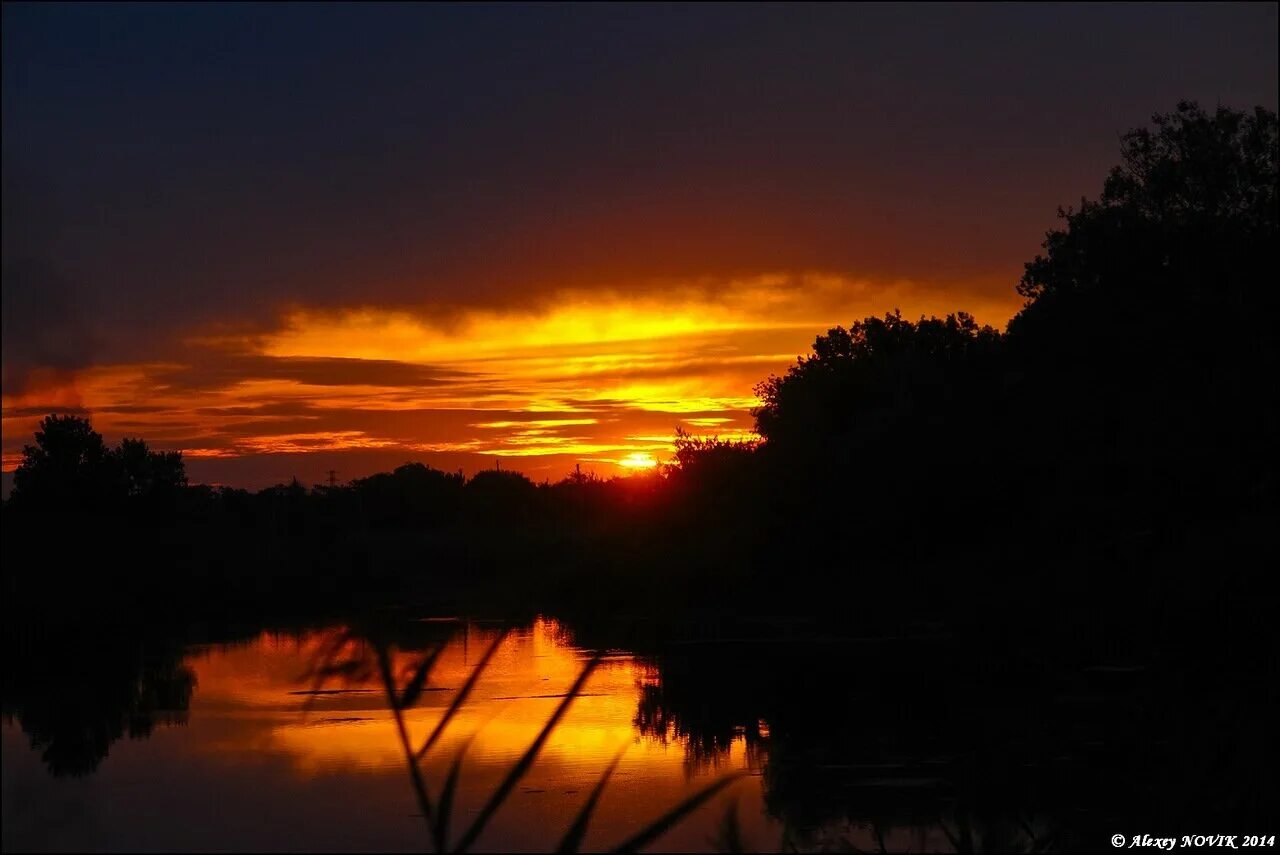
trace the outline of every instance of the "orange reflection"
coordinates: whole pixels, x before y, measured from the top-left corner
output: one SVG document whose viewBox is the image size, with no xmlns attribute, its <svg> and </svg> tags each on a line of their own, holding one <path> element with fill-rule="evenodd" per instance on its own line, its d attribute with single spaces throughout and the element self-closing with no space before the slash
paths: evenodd
<svg viewBox="0 0 1280 855">
<path fill-rule="evenodd" d="M 201 706 L 299 712 L 272 729 L 274 745 L 292 755 L 299 771 L 313 772 L 331 765 L 368 767 L 372 758 L 401 761 L 381 687 L 376 681 L 325 684 L 321 694 L 310 696 L 303 672 L 328 640 L 326 633 L 295 639 L 263 635 L 251 645 L 203 652 L 191 664 L 198 675 Z M 477 689 L 443 738 L 442 753 L 474 735 L 471 751 L 479 757 L 516 757 L 529 746 L 559 697 L 583 669 L 585 656 L 562 641 L 558 623 L 539 620 L 529 632 L 508 637 L 487 668 Z M 598 750 L 605 763 L 621 745 L 633 740 L 631 722 L 639 695 L 638 685 L 651 677 L 649 670 L 631 658 L 612 658 L 593 674 L 573 710 L 546 745 L 548 758 L 567 751 Z M 468 628 L 464 636 L 449 643 L 434 667 L 430 690 L 408 716 L 416 742 L 420 742 L 439 720 L 457 688 L 464 683 L 495 634 Z M 392 650 L 394 673 L 409 673 L 421 654 Z M 305 716 L 300 713 L 310 698 L 310 710 Z"/>
<path fill-rule="evenodd" d="M 248 645 L 202 650 L 187 661 L 199 680 L 190 718 L 197 723 L 217 717 L 237 725 L 202 729 L 198 750 L 222 762 L 241 763 L 273 756 L 286 759 L 295 776 L 403 777 L 404 797 L 411 793 L 395 723 L 378 679 L 328 682 L 313 696 L 303 673 L 334 635 L 321 633 L 298 638 L 264 634 Z M 743 741 L 735 742 L 714 768 L 690 769 L 681 740 L 641 737 L 634 724 L 643 684 L 657 675 L 629 655 L 607 656 L 553 732 L 492 831 L 495 839 L 517 836 L 525 847 L 554 847 L 610 761 L 624 748 L 623 759 L 601 801 L 585 849 L 616 845 L 715 776 L 737 769 L 755 771 Z M 438 793 L 453 758 L 466 746 L 456 807 L 460 818 L 474 815 L 505 774 L 532 743 L 585 664 L 586 656 L 567 642 L 563 629 L 555 621 L 539 620 L 527 631 L 510 634 L 500 645 L 471 695 L 423 763 L 429 788 Z M 444 647 L 420 702 L 405 714 L 412 745 L 423 743 L 497 634 L 467 625 Z M 747 830 L 776 841 L 778 832 L 764 814 L 758 779 L 747 777 L 727 791 L 744 802 Z M 714 811 L 671 841 L 701 842 L 720 816 Z M 393 650 L 392 672 L 407 677 L 421 654 Z"/>
</svg>

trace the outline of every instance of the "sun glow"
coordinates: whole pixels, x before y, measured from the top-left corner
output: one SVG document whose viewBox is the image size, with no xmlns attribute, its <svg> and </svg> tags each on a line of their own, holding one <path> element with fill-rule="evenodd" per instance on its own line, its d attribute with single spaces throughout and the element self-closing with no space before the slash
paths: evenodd
<svg viewBox="0 0 1280 855">
<path fill-rule="evenodd" d="M 698 434 L 753 438 L 754 384 L 782 370 L 830 325 L 900 306 L 905 314 L 943 312 L 951 308 L 907 282 L 878 285 L 831 275 L 767 275 L 739 281 L 658 289 L 637 294 L 564 292 L 522 308 L 389 309 L 370 307 L 335 309 L 297 308 L 264 335 L 191 335 L 181 359 L 90 367 L 4 397 L 4 469 L 13 470 L 40 417 L 53 410 L 87 412 L 106 437 L 142 436 L 158 448 L 186 450 L 191 459 L 215 468 L 234 458 L 299 456 L 345 452 L 378 455 L 382 469 L 416 458 L 448 470 L 489 468 L 494 457 L 520 458 L 520 469 L 536 477 L 560 478 L 580 462 L 600 463 L 606 474 L 651 470 L 671 455 L 676 427 Z M 294 465 L 281 463 L 286 478 Z"/>
<path fill-rule="evenodd" d="M 618 465 L 628 469 L 637 470 L 653 469 L 658 465 L 658 461 L 652 454 L 645 452 L 632 452 L 618 460 Z"/>
</svg>

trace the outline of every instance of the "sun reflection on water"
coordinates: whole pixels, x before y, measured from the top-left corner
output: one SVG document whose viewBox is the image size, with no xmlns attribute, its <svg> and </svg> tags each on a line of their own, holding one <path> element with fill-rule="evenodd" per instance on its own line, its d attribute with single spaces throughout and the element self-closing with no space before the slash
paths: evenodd
<svg viewBox="0 0 1280 855">
<path fill-rule="evenodd" d="M 520 846 L 555 846 L 604 770 L 621 750 L 623 757 L 599 804 L 585 846 L 613 846 L 716 777 L 736 771 L 759 774 L 758 759 L 738 737 L 712 765 L 690 764 L 684 741 L 673 733 L 642 733 L 635 721 L 643 688 L 657 678 L 653 668 L 629 654 L 606 655 L 541 750 L 535 764 L 479 843 L 503 848 L 517 839 Z M 250 754 L 284 757 L 296 779 L 403 776 L 406 804 L 411 790 L 394 720 L 379 681 L 362 677 L 329 683 L 313 693 L 305 671 L 338 629 L 299 636 L 264 634 L 247 644 L 199 649 L 188 659 L 200 686 L 192 705 L 193 717 L 215 714 L 240 722 L 200 741 L 199 750 L 224 760 Z M 526 631 L 511 633 L 503 639 L 472 693 L 431 750 L 423 767 L 428 787 L 438 793 L 453 759 L 465 748 L 456 806 L 462 825 L 478 813 L 485 799 L 537 736 L 589 657 L 571 644 L 563 625 L 540 618 Z M 426 691 L 405 716 L 411 744 L 422 744 L 497 635 L 496 629 L 461 623 L 436 662 Z M 690 823 L 700 836 L 674 828 L 666 845 L 706 845 L 706 836 L 732 801 L 751 805 L 743 824 L 750 833 L 776 841 L 778 836 L 763 811 L 758 780 L 747 776 L 706 806 L 706 821 Z M 392 648 L 392 673 L 407 676 L 422 652 Z"/>
</svg>

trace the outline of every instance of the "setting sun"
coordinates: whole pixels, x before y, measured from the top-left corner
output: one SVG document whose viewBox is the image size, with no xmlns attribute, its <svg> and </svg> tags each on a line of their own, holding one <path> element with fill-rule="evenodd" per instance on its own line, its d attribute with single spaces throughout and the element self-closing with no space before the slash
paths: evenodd
<svg viewBox="0 0 1280 855">
<path fill-rule="evenodd" d="M 618 464 L 624 468 L 636 470 L 650 469 L 654 468 L 658 465 L 658 461 L 650 454 L 646 452 L 632 452 L 619 460 Z"/>
</svg>

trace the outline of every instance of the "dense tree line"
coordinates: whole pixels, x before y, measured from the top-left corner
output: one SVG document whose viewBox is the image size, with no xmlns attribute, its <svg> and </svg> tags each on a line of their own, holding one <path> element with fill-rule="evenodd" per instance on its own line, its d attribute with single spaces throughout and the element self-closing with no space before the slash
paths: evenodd
<svg viewBox="0 0 1280 855">
<path fill-rule="evenodd" d="M 24 446 L 23 458 L 14 475 L 14 487 L 10 502 L 14 508 L 50 511 L 83 510 L 100 511 L 121 500 L 150 500 L 171 498 L 188 486 L 181 452 L 152 452 L 143 440 L 126 438 L 115 448 L 108 448 L 88 420 L 72 415 L 51 414 L 42 421 L 35 435 L 35 445 Z"/>
<path fill-rule="evenodd" d="M 314 543 L 332 567 L 335 542 L 373 544 L 395 532 L 417 533 L 414 555 L 435 554 L 443 567 L 524 567 L 528 576 L 545 576 L 549 567 L 572 567 L 625 589 L 641 576 L 649 587 L 715 601 L 752 588 L 786 599 L 840 591 L 829 602 L 908 602 L 925 612 L 1027 586 L 1042 596 L 1083 603 L 1093 586 L 1131 587 L 1126 603 L 1148 582 L 1141 573 L 1121 578 L 1113 570 L 1136 555 L 1191 554 L 1176 542 L 1274 512 L 1277 502 L 1278 372 L 1275 285 L 1277 120 L 1271 111 L 1205 110 L 1187 103 L 1122 138 L 1120 163 L 1105 180 L 1100 197 L 1064 211 L 1017 287 L 1027 303 L 1002 333 L 962 313 L 913 321 L 896 312 L 829 330 L 790 369 L 759 384 L 758 444 L 677 435 L 675 459 L 656 478 L 603 480 L 577 473 L 557 483 L 535 484 L 518 473 L 493 470 L 469 478 L 413 463 L 338 487 L 283 485 L 258 492 L 187 485 L 180 454 L 152 452 L 138 439 L 109 450 L 83 418 L 50 415 L 24 455 L 5 514 L 47 517 L 82 511 L 145 522 L 185 522 L 240 533 L 238 542 L 305 536 L 306 547 L 276 549 L 271 560 L 308 560 Z M 374 562 L 380 547 L 361 545 L 350 553 Z M 998 597 L 986 609 L 1014 608 Z"/>
</svg>

